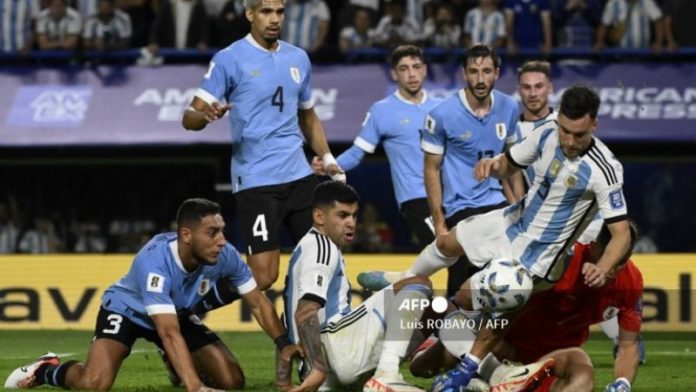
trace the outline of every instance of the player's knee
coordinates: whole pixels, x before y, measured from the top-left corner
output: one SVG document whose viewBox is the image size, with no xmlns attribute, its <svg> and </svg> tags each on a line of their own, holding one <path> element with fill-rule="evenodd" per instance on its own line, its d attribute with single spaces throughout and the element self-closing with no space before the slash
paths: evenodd
<svg viewBox="0 0 696 392">
<path fill-rule="evenodd" d="M 432 293 L 432 283 L 428 277 L 418 275 L 413 276 L 403 280 L 400 286 L 405 287 L 413 285 L 421 286 L 422 287 L 431 293 Z"/>
<path fill-rule="evenodd" d="M 226 390 L 237 389 L 243 389 L 245 385 L 245 377 L 241 368 L 236 364 L 230 364 L 227 370 L 224 374 L 220 376 L 216 383 L 215 387 Z"/>
<path fill-rule="evenodd" d="M 113 380 L 109 379 L 108 377 L 104 377 L 97 374 L 91 373 L 85 373 L 80 379 L 78 383 L 78 389 L 84 390 L 105 391 L 110 390 L 113 384 Z"/>
<path fill-rule="evenodd" d="M 459 244 L 456 238 L 456 235 L 454 231 L 451 231 L 447 233 L 440 235 L 436 238 L 435 243 L 437 251 L 445 257 L 451 258 L 458 257 L 464 255 L 464 250 Z"/>
</svg>

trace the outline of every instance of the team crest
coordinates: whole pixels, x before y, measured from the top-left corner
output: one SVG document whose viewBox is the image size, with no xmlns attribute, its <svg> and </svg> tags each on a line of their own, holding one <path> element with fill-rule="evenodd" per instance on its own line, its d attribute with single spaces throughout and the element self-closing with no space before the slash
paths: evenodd
<svg viewBox="0 0 696 392">
<path fill-rule="evenodd" d="M 561 162 L 557 159 L 555 159 L 551 162 L 549 170 L 550 175 L 554 177 L 557 176 L 560 171 L 562 166 Z"/>
<path fill-rule="evenodd" d="M 200 284 L 197 291 L 198 295 L 201 296 L 205 295 L 210 289 L 210 280 L 208 279 L 203 279 Z"/>
<path fill-rule="evenodd" d="M 425 127 L 428 133 L 432 135 L 436 134 L 435 133 L 436 121 L 429 115 L 427 115 L 426 118 L 425 123 Z"/>
<path fill-rule="evenodd" d="M 575 187 L 577 183 L 577 179 L 571 175 L 567 177 L 564 183 L 567 188 L 573 188 Z"/>
<path fill-rule="evenodd" d="M 295 82 L 299 84 L 301 81 L 300 71 L 299 68 L 295 67 L 290 67 L 290 73 L 292 78 Z"/>
<path fill-rule="evenodd" d="M 504 140 L 507 132 L 506 131 L 506 127 L 505 123 L 497 123 L 496 126 L 496 133 L 497 137 L 501 140 Z"/>
<path fill-rule="evenodd" d="M 463 140 L 467 140 L 471 138 L 472 136 L 472 132 L 468 130 L 464 132 L 458 137 Z"/>
</svg>

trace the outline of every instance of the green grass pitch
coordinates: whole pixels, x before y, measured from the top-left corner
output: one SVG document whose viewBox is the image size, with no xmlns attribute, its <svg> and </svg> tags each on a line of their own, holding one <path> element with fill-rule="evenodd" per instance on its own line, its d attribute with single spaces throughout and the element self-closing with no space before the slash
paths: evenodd
<svg viewBox="0 0 696 392">
<path fill-rule="evenodd" d="M 696 333 L 643 333 L 647 354 L 647 364 L 640 367 L 633 391 L 690 391 L 696 384 L 696 373 L 692 370 L 696 359 Z M 19 331 L 1 330 L 0 335 L 0 378 L 3 384 L 5 379 L 14 368 L 30 362 L 39 355 L 48 350 L 62 354 L 62 358 L 84 360 L 92 333 L 85 331 Z M 261 332 L 232 332 L 219 334 L 241 363 L 247 379 L 246 391 L 273 391 L 274 355 L 272 342 Z M 182 389 L 169 387 L 166 372 L 152 344 L 141 339 L 134 348 L 133 352 L 125 362 L 114 387 L 118 391 L 181 391 Z M 603 335 L 594 334 L 584 348 L 593 360 L 596 373 L 596 390 L 601 391 L 606 384 L 612 380 L 612 345 Z M 407 369 L 403 369 L 407 379 L 426 389 L 430 384 L 429 380 L 417 379 L 409 376 Z M 361 390 L 358 385 L 354 390 Z"/>
</svg>

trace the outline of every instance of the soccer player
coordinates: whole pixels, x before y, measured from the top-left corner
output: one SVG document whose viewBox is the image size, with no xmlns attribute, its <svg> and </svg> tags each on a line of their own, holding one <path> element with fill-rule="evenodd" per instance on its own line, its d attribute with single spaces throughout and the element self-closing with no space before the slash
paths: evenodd
<svg viewBox="0 0 696 392">
<path fill-rule="evenodd" d="M 391 76 L 398 86 L 397 91 L 372 105 L 368 111 L 359 135 L 355 139 L 354 144 L 337 158 L 340 167 L 347 171 L 357 167 L 367 152 L 372 154 L 382 141 L 390 164 L 394 190 L 401 213 L 418 239 L 422 248 L 434 240 L 432 220 L 426 194 L 423 176 L 423 152 L 420 147 L 420 131 L 424 124 L 426 114 L 441 101 L 429 96 L 423 88 L 424 80 L 427 74 L 427 68 L 420 48 L 410 45 L 401 45 L 393 51 L 390 58 L 392 68 Z"/>
<path fill-rule="evenodd" d="M 229 111 L 233 148 L 231 164 L 232 187 L 236 197 L 237 210 L 247 245 L 248 263 L 260 288 L 264 291 L 277 280 L 279 260 L 279 228 L 284 223 L 295 241 L 302 237 L 311 226 L 311 194 L 317 182 L 303 151 L 303 135 L 314 152 L 321 157 L 325 169 L 333 179 L 346 179 L 330 152 L 321 122 L 313 108 L 311 85 L 311 65 L 306 52 L 279 39 L 284 20 L 285 0 L 245 0 L 246 17 L 251 23 L 251 33 L 215 54 L 182 122 L 186 130 L 200 130 Z"/>
<path fill-rule="evenodd" d="M 358 197 L 353 188 L 343 182 L 329 181 L 319 185 L 314 193 L 313 208 L 313 226 L 298 244 L 291 257 L 284 294 L 286 324 L 290 340 L 302 345 L 310 370 L 303 378 L 302 384 L 292 391 L 314 391 L 321 386 L 326 390 L 336 390 L 340 386 L 354 383 L 361 375 L 374 373 L 364 386 L 363 391 L 413 392 L 422 390 L 405 382 L 399 372 L 399 363 L 405 355 L 415 329 L 425 309 L 419 306 L 402 306 L 408 304 L 428 302 L 432 292 L 430 280 L 424 277 L 413 277 L 399 282 L 374 294 L 356 309 L 351 309 L 351 286 L 346 276 L 345 263 L 341 249 L 355 238 Z"/>
<path fill-rule="evenodd" d="M 61 364 L 57 356 L 49 353 L 32 364 L 17 369 L 9 377 L 5 387 L 30 388 L 45 384 L 71 389 L 108 390 L 113 384 L 122 362 L 129 354 L 136 339 L 144 338 L 154 343 L 166 353 L 187 391 L 209 391 L 213 388 L 235 389 L 244 387 L 244 376 L 241 368 L 226 345 L 190 311 L 216 280 L 223 279 L 236 289 L 263 329 L 276 343 L 278 349 L 277 376 L 276 382 L 280 386 L 290 384 L 290 358 L 296 348 L 289 341 L 273 305 L 259 289 L 249 269 L 233 246 L 226 241 L 223 232 L 224 224 L 219 205 L 206 199 L 188 199 L 181 204 L 177 213 L 177 232 L 157 234 L 137 254 L 129 271 L 125 276 L 105 290 L 97 317 L 95 333 L 85 363 L 70 360 Z"/>
</svg>

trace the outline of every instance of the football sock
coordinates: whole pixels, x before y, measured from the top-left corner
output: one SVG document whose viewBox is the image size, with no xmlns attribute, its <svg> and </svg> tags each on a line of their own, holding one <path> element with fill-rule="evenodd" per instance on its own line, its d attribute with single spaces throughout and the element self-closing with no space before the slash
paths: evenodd
<svg viewBox="0 0 696 392">
<path fill-rule="evenodd" d="M 196 315 L 200 315 L 228 304 L 240 298 L 239 293 L 232 287 L 228 281 L 220 279 L 213 286 L 194 307 L 193 311 Z"/>
<path fill-rule="evenodd" d="M 618 344 L 619 329 L 618 316 L 613 316 L 613 317 L 600 323 L 600 326 L 608 338 L 609 338 L 613 341 L 614 345 Z"/>
<path fill-rule="evenodd" d="M 37 371 L 36 376 L 38 380 L 42 380 L 42 383 L 67 389 L 69 388 L 65 385 L 65 381 L 68 369 L 79 362 L 75 360 L 71 360 L 58 365 L 49 365 L 41 368 Z"/>
<path fill-rule="evenodd" d="M 412 336 L 418 324 L 425 309 L 425 306 L 402 306 L 402 304 L 414 304 L 426 303 L 428 298 L 432 295 L 432 290 L 427 286 L 420 284 L 408 284 L 395 293 L 387 305 L 386 322 L 386 331 L 385 338 L 376 373 L 380 373 L 392 375 L 398 374 L 400 361 L 405 355 Z M 387 291 L 386 296 L 393 295 Z"/>
<path fill-rule="evenodd" d="M 495 370 L 495 369 L 501 365 L 501 363 L 492 353 L 488 353 L 484 358 L 479 366 L 478 372 L 484 380 L 488 381 Z"/>
<path fill-rule="evenodd" d="M 476 332 L 475 328 L 471 328 L 478 320 L 468 318 L 464 310 L 458 309 L 451 312 L 444 317 L 443 327 L 439 329 L 439 336 L 443 345 L 448 352 L 458 358 L 461 358 L 470 351 L 476 336 Z M 479 314 L 477 318 L 480 318 L 480 312 L 473 312 Z"/>
<path fill-rule="evenodd" d="M 432 243 L 424 248 L 417 257 L 413 265 L 410 269 L 411 274 L 429 277 L 441 269 L 446 268 L 454 264 L 458 259 L 458 257 L 445 257 L 437 248 L 436 243 L 434 240 Z"/>
</svg>

